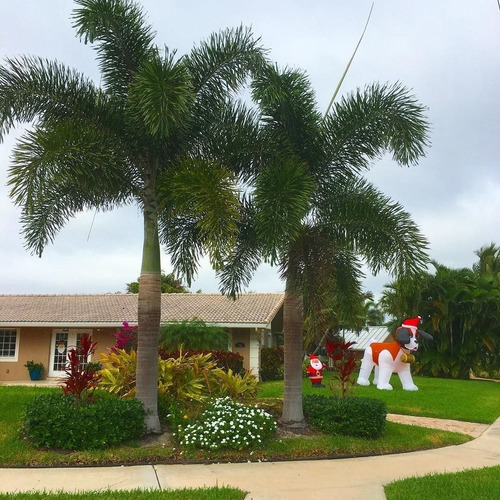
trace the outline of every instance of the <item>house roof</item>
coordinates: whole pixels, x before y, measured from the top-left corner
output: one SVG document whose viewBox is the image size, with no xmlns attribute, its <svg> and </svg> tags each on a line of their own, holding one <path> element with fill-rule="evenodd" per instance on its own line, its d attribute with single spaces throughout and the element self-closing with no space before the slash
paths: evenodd
<svg viewBox="0 0 500 500">
<path fill-rule="evenodd" d="M 392 335 L 387 327 L 383 326 L 369 326 L 358 333 L 351 331 L 343 331 L 343 337 L 346 342 L 357 342 L 351 348 L 356 351 L 361 350 L 365 350 L 368 346 L 371 340 L 375 342 L 385 342 L 393 340 Z"/>
<path fill-rule="evenodd" d="M 100 295 L 0 295 L 0 327 L 41 326 L 60 326 L 73 327 L 108 326 L 119 327 L 124 320 L 131 324 L 137 324 L 138 294 L 102 294 Z M 254 293 L 242 294 L 236 301 L 220 294 L 189 294 L 162 294 L 161 315 L 161 323 L 189 320 L 196 318 L 210 324 L 231 327 L 241 327 L 270 328 L 270 324 L 284 302 L 284 293 Z"/>
</svg>

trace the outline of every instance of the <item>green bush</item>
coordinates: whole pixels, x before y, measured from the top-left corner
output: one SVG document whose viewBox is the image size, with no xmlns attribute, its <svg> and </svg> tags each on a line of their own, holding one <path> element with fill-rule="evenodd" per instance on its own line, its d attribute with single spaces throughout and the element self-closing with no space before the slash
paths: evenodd
<svg viewBox="0 0 500 500">
<path fill-rule="evenodd" d="M 284 378 L 284 350 L 282 346 L 275 346 L 271 347 L 263 347 L 261 350 L 261 361 L 260 376 L 262 381 L 281 380 Z"/>
<path fill-rule="evenodd" d="M 170 323 L 161 326 L 159 347 L 163 348 L 168 351 L 174 351 L 183 348 L 193 350 L 228 350 L 230 339 L 228 331 L 221 327 L 208 325 L 200 319 Z"/>
<path fill-rule="evenodd" d="M 160 358 L 164 360 L 171 358 L 176 359 L 184 355 L 188 357 L 198 355 L 211 354 L 211 361 L 214 361 L 217 367 L 221 369 L 227 373 L 230 369 L 235 374 L 244 374 L 243 361 L 243 357 L 241 354 L 229 351 L 217 350 L 212 351 L 183 349 L 181 354 L 180 350 L 171 351 L 161 348 L 159 348 L 158 353 Z"/>
<path fill-rule="evenodd" d="M 327 434 L 340 434 L 350 436 L 366 438 L 378 438 L 384 433 L 386 422 L 387 408 L 384 402 L 376 399 L 355 397 L 344 398 L 328 397 L 317 395 L 305 395 L 303 399 L 304 413 L 311 427 Z"/>
<path fill-rule="evenodd" d="M 73 395 L 65 395 L 61 393 L 45 394 L 36 397 L 26 405 L 23 422 L 22 433 L 27 439 L 37 446 L 70 450 L 99 449 L 106 448 L 127 441 L 141 437 L 145 430 L 143 404 L 135 399 L 122 399 L 98 390 L 92 400 L 79 400 Z"/>
</svg>

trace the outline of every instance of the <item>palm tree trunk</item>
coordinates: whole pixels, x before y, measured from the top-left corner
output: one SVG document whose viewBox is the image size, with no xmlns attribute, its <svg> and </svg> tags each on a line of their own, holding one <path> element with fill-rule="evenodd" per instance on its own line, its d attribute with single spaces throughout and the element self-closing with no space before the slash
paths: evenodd
<svg viewBox="0 0 500 500">
<path fill-rule="evenodd" d="M 303 303 L 301 294 L 297 292 L 293 286 L 290 278 L 286 280 L 283 318 L 284 326 L 284 392 L 283 409 L 281 421 L 286 425 L 305 425 L 302 402 L 302 379 L 303 335 Z"/>
<path fill-rule="evenodd" d="M 156 207 L 152 204 L 144 207 L 144 241 L 141 273 L 139 283 L 138 314 L 138 340 L 136 386 L 136 397 L 144 403 L 146 428 L 148 433 L 161 433 L 161 428 L 158 413 L 157 399 L 158 395 L 158 348 L 161 313 L 161 270 Z"/>
</svg>

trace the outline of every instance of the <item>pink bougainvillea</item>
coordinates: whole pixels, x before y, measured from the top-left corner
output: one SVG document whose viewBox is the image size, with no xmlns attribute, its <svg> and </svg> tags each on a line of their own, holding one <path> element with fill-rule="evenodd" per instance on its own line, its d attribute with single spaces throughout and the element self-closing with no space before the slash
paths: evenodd
<svg viewBox="0 0 500 500">
<path fill-rule="evenodd" d="M 113 352 L 122 349 L 129 353 L 132 349 L 137 351 L 137 342 L 138 326 L 131 326 L 125 321 L 122 323 L 123 327 L 119 330 L 113 334 L 116 339 L 115 344 L 112 349 Z"/>
</svg>

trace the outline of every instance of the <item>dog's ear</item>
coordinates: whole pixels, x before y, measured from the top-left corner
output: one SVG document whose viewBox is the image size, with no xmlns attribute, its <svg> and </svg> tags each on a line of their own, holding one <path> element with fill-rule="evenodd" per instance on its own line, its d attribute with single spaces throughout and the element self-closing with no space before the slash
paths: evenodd
<svg viewBox="0 0 500 500">
<path fill-rule="evenodd" d="M 419 336 L 420 336 L 425 340 L 433 340 L 433 336 L 430 334 L 421 330 L 417 330 Z"/>
<path fill-rule="evenodd" d="M 411 332 L 408 328 L 404 327 L 400 327 L 396 330 L 396 334 L 395 337 L 396 341 L 402 345 L 405 345 L 409 343 L 412 336 Z"/>
</svg>

